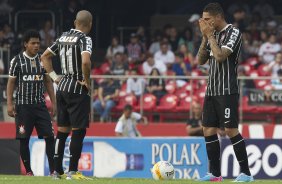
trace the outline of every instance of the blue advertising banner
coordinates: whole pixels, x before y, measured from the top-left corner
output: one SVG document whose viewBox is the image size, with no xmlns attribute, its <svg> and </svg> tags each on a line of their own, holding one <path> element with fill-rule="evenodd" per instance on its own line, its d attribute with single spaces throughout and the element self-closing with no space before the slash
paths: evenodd
<svg viewBox="0 0 282 184">
<path fill-rule="evenodd" d="M 105 177 L 120 177 L 143 178 L 151 178 L 151 174 L 150 170 L 157 161 L 164 160 L 169 161 L 175 167 L 175 178 L 195 179 L 201 177 L 207 173 L 207 159 L 205 146 L 205 142 L 203 138 L 98 138 L 88 137 L 85 138 L 81 157 L 79 163 L 79 170 L 84 174 L 88 176 Z M 31 158 L 31 164 L 35 175 L 49 175 L 48 162 L 45 153 L 45 142 L 33 137 L 30 142 Z M 66 145 L 63 163 L 65 170 L 69 164 L 69 140 Z"/>
<path fill-rule="evenodd" d="M 251 174 L 256 178 L 263 179 L 282 179 L 282 140 L 274 139 L 246 139 L 246 147 L 247 151 Z M 221 164 L 222 176 L 228 178 L 233 178 L 239 175 L 240 171 L 240 168 L 233 150 L 233 146 L 230 143 L 230 139 L 224 139 L 221 143 L 221 149 L 222 153 Z"/>
</svg>

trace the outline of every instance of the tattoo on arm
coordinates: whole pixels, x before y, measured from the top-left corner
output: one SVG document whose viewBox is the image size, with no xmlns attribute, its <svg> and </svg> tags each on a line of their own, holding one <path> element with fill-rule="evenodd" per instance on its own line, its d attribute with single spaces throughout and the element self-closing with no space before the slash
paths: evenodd
<svg viewBox="0 0 282 184">
<path fill-rule="evenodd" d="M 197 56 L 198 54 L 198 60 L 200 65 L 202 65 L 206 63 L 209 57 L 208 53 L 206 49 L 207 45 L 207 39 L 203 38 L 201 43 Z"/>
<path fill-rule="evenodd" d="M 210 36 L 209 38 L 209 42 L 213 55 L 217 62 L 221 63 L 222 62 L 226 60 L 228 56 L 232 53 L 229 49 L 225 48 L 220 48 L 218 45 L 214 36 Z"/>
</svg>

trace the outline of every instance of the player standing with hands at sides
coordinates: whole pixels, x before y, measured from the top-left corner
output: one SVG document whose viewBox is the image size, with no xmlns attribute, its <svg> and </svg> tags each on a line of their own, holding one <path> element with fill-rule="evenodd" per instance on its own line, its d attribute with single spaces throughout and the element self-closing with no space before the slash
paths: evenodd
<svg viewBox="0 0 282 184">
<path fill-rule="evenodd" d="M 54 157 L 54 135 L 52 125 L 51 118 L 45 103 L 44 96 L 44 85 L 50 97 L 53 107 L 53 115 L 56 115 L 55 93 L 54 95 L 53 83 L 41 64 L 40 56 L 38 53 L 40 45 L 40 36 L 38 32 L 33 30 L 29 30 L 24 34 L 23 39 L 24 51 L 15 56 L 11 61 L 9 72 L 9 77 L 7 85 L 7 112 L 10 117 L 15 117 L 16 127 L 16 138 L 20 140 L 20 154 L 26 171 L 26 175 L 33 176 L 33 174 L 30 163 L 30 159 L 29 140 L 34 127 L 36 128 L 39 138 L 44 138 L 46 143 L 46 152 L 49 164 L 50 174 L 53 174 L 54 170 L 53 155 Z M 15 100 L 16 104 L 14 109 L 13 96 L 15 86 L 17 86 L 17 94 Z"/>
<path fill-rule="evenodd" d="M 249 182 L 254 180 L 250 173 L 247 156 L 245 142 L 238 130 L 238 117 L 239 89 L 237 75 L 238 58 L 242 44 L 242 36 L 239 30 L 230 24 L 226 23 L 222 7 L 217 3 L 210 3 L 204 8 L 202 17 L 199 21 L 200 29 L 203 35 L 201 45 L 198 52 L 199 63 L 202 65 L 208 61 L 210 67 L 209 72 L 208 85 L 204 102 L 203 117 L 203 130 L 206 143 L 207 154 L 209 159 L 210 171 L 207 175 L 199 179 L 199 181 L 222 181 L 220 165 L 220 146 L 217 134 L 217 128 L 223 126 L 227 135 L 229 136 L 237 159 L 240 165 L 241 173 L 235 180 L 235 182 Z"/>
<path fill-rule="evenodd" d="M 92 41 L 90 37 L 86 36 L 90 31 L 92 26 L 92 16 L 90 12 L 84 10 L 77 12 L 76 19 L 74 22 L 75 28 L 63 33 L 43 54 L 41 58 L 43 62 L 44 67 L 53 81 L 57 82 L 58 86 L 56 95 L 57 101 L 58 114 L 57 118 L 58 128 L 57 136 L 55 142 L 55 153 L 54 157 L 55 167 L 54 179 L 69 179 L 86 180 L 91 179 L 82 175 L 78 170 L 78 163 L 81 153 L 86 130 L 89 126 L 90 100 L 90 78 L 91 62 L 90 58 L 92 53 Z M 70 146 L 70 158 L 69 171 L 67 175 L 64 174 L 62 163 L 64 152 L 65 142 L 71 130 L 72 134 Z M 63 77 L 59 78 L 53 69 L 51 57 L 59 54 Z"/>
</svg>

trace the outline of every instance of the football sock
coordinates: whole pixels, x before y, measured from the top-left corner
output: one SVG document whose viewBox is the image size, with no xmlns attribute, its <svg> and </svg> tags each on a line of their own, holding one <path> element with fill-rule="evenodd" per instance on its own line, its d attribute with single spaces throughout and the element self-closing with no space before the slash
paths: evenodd
<svg viewBox="0 0 282 184">
<path fill-rule="evenodd" d="M 54 171 L 54 138 L 53 136 L 51 137 L 45 138 L 46 148 L 46 154 L 48 159 L 49 167 L 50 174 L 52 174 Z"/>
<path fill-rule="evenodd" d="M 20 139 L 20 152 L 21 158 L 23 162 L 24 166 L 26 170 L 26 173 L 31 172 L 32 172 L 30 164 L 30 157 L 29 142 L 29 138 L 24 138 L 26 139 Z"/>
<path fill-rule="evenodd" d="M 220 161 L 220 146 L 217 134 L 216 134 L 214 135 L 213 135 L 205 137 L 206 147 L 208 157 L 209 161 L 210 172 L 215 176 L 217 177 L 221 176 Z"/>
<path fill-rule="evenodd" d="M 64 174 L 64 172 L 62 164 L 64 154 L 65 144 L 67 138 L 69 134 L 70 133 L 66 133 L 60 132 L 58 130 L 55 144 L 54 161 L 55 171 L 60 174 Z"/>
<path fill-rule="evenodd" d="M 78 162 L 81 155 L 82 148 L 83 144 L 83 140 L 85 136 L 86 132 L 86 129 L 80 129 L 78 130 L 73 130 L 72 133 L 71 141 L 70 146 L 70 160 L 69 171 L 77 171 L 78 169 Z"/>
<path fill-rule="evenodd" d="M 239 163 L 241 170 L 241 172 L 245 173 L 245 174 L 251 176 L 248 163 L 248 158 L 246 150 L 245 142 L 243 138 L 240 133 L 235 136 L 231 138 L 230 139 L 233 146 L 234 151 L 237 159 Z"/>
</svg>

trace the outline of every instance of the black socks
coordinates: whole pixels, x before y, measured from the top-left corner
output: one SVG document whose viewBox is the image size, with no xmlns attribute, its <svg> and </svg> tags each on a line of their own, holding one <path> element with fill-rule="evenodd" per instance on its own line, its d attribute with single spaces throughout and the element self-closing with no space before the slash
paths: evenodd
<svg viewBox="0 0 282 184">
<path fill-rule="evenodd" d="M 205 137 L 205 138 L 207 153 L 209 161 L 210 172 L 215 176 L 217 177 L 221 176 L 220 157 L 220 145 L 217 134 L 216 134 L 214 135 L 213 135 Z"/>
<path fill-rule="evenodd" d="M 230 139 L 233 146 L 234 151 L 237 159 L 239 163 L 241 169 L 241 173 L 242 172 L 249 176 L 251 175 L 250 172 L 248 162 L 248 158 L 246 150 L 245 142 L 243 138 L 240 133 L 235 136 L 231 138 Z"/>
<path fill-rule="evenodd" d="M 67 138 L 69 134 L 70 133 L 66 133 L 60 132 L 58 130 L 57 135 L 55 142 L 55 145 L 54 160 L 55 171 L 60 174 L 64 174 L 64 171 L 62 165 L 63 158 L 64 154 L 65 144 Z"/>
<path fill-rule="evenodd" d="M 53 136 L 51 137 L 45 138 L 46 148 L 46 153 L 48 160 L 50 173 L 51 175 L 54 171 L 54 158 L 53 160 L 54 154 L 54 138 Z"/>
<path fill-rule="evenodd" d="M 31 172 L 32 172 L 30 164 L 30 157 L 29 142 L 29 138 L 24 138 L 26 139 L 20 139 L 20 155 L 23 162 L 24 166 L 26 170 L 26 173 Z"/>
<path fill-rule="evenodd" d="M 85 136 L 86 132 L 86 129 L 80 129 L 78 130 L 73 130 L 72 133 L 71 141 L 70 146 L 70 153 L 71 157 L 70 160 L 69 171 L 77 171 L 78 169 L 78 162 L 81 155 L 82 148 L 83 144 L 83 140 Z"/>
</svg>

